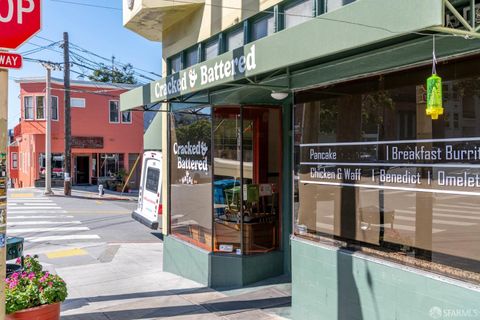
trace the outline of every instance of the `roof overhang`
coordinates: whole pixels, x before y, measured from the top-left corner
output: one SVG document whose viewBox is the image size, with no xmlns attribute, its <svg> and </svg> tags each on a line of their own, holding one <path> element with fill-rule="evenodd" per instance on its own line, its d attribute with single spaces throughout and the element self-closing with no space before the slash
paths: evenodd
<svg viewBox="0 0 480 320">
<path fill-rule="evenodd" d="M 401 0 L 361 0 L 310 20 L 295 27 L 287 29 L 223 54 L 210 60 L 198 64 L 167 77 L 130 91 L 121 95 L 121 110 L 128 110 L 162 102 L 168 102 L 179 97 L 248 79 L 294 65 L 326 57 L 405 36 L 417 31 L 444 26 L 444 0 Z"/>
<path fill-rule="evenodd" d="M 164 0 L 123 0 L 123 22 L 125 27 L 146 38 L 153 41 L 162 41 L 162 34 L 164 30 L 170 27 L 177 22 L 183 19 L 200 7 L 205 4 L 205 0 L 192 0 L 186 1 Z"/>
</svg>

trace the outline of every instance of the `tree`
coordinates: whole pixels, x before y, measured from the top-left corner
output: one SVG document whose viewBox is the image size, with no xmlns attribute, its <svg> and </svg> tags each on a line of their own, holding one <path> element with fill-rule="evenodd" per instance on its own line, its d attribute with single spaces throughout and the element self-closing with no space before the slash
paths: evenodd
<svg viewBox="0 0 480 320">
<path fill-rule="evenodd" d="M 135 84 L 138 82 L 134 76 L 133 66 L 131 64 L 127 64 L 121 67 L 120 69 L 115 67 L 113 69 L 108 67 L 103 64 L 101 64 L 100 68 L 94 70 L 92 75 L 88 76 L 91 81 L 101 82 L 120 83 Z"/>
</svg>

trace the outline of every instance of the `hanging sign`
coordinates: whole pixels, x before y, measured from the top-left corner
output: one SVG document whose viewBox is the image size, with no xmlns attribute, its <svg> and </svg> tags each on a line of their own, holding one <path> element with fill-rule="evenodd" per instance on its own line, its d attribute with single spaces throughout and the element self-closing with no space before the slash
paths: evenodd
<svg viewBox="0 0 480 320">
<path fill-rule="evenodd" d="M 438 116 L 443 114 L 442 97 L 442 79 L 435 74 L 434 74 L 427 79 L 427 103 L 426 114 L 434 120 L 438 119 Z"/>
<path fill-rule="evenodd" d="M 22 56 L 18 54 L 13 54 L 4 52 L 0 52 L 0 68 L 9 68 L 18 69 L 22 67 Z"/>
</svg>

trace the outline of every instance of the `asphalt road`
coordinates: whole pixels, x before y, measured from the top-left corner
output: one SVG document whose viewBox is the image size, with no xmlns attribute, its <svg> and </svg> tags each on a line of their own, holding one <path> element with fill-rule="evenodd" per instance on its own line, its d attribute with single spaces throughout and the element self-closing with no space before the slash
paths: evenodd
<svg viewBox="0 0 480 320">
<path fill-rule="evenodd" d="M 121 243 L 138 243 L 140 248 L 142 243 L 160 243 L 160 232 L 151 230 L 131 218 L 131 213 L 136 206 L 136 201 L 93 199 L 82 197 L 65 197 L 61 195 L 44 196 L 41 189 L 11 189 L 8 194 L 8 201 L 7 236 L 21 236 L 25 239 L 24 246 L 24 254 L 38 254 L 41 261 L 56 267 L 62 267 L 110 261 Z"/>
</svg>

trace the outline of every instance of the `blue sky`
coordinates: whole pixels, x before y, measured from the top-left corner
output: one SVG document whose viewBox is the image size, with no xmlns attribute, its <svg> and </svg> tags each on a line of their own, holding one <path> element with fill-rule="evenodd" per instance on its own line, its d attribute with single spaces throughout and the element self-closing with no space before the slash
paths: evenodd
<svg viewBox="0 0 480 320">
<path fill-rule="evenodd" d="M 62 40 L 64 31 L 69 33 L 70 42 L 104 57 L 109 58 L 114 55 L 117 62 L 130 63 L 135 67 L 161 74 L 161 43 L 150 41 L 123 27 L 121 10 L 117 10 L 83 6 L 49 0 L 42 0 L 42 29 L 37 35 L 41 37 L 33 37 L 16 51 L 20 53 L 35 49 L 39 45 L 43 46 L 51 43 L 43 38 L 55 41 Z M 24 61 L 22 70 L 10 70 L 9 75 L 9 128 L 13 128 L 17 124 L 20 113 L 19 86 L 14 80 L 15 78 L 45 76 L 45 69 L 38 63 Z M 59 62 L 63 62 L 62 49 L 57 46 L 51 48 L 56 51 L 46 50 L 26 56 L 26 57 Z M 121 9 L 121 0 L 71 0 L 75 2 L 112 7 Z M 52 72 L 52 77 L 63 78 L 63 71 Z M 103 60 L 86 54 L 81 54 L 87 58 L 99 62 Z M 76 79 L 78 74 L 72 73 L 70 79 Z M 75 66 L 74 70 L 81 72 L 79 68 Z M 143 82 L 147 82 L 148 80 L 137 78 Z M 150 74 L 149 76 L 153 78 L 159 78 Z"/>
</svg>

